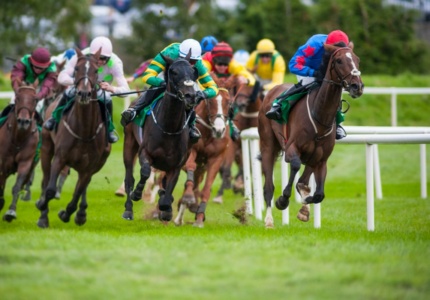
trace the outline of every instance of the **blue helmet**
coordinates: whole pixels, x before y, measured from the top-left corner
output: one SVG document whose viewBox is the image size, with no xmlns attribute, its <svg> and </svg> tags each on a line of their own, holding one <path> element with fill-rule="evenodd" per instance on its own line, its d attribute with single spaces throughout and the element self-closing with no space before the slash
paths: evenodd
<svg viewBox="0 0 430 300">
<path fill-rule="evenodd" d="M 218 43 L 217 39 L 213 36 L 207 36 L 203 38 L 200 43 L 202 50 L 203 53 L 211 51 L 216 44 Z"/>
</svg>

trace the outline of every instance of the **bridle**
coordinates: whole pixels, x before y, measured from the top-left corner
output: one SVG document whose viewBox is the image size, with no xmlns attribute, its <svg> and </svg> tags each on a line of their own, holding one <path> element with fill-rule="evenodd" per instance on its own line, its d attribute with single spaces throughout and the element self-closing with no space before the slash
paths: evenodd
<svg viewBox="0 0 430 300">
<path fill-rule="evenodd" d="M 89 94 L 85 94 L 83 97 L 78 91 L 78 93 L 81 97 L 82 100 L 94 101 L 97 101 L 97 97 L 94 99 L 90 98 L 89 100 L 87 98 L 90 94 L 90 97 L 93 93 L 97 94 L 98 85 L 96 84 L 95 80 L 92 80 L 88 75 L 89 65 L 91 62 L 91 58 L 88 56 L 84 56 L 86 63 L 85 61 L 86 67 L 86 71 L 84 75 L 76 80 L 74 84 L 74 85 L 77 91 L 78 89 L 79 83 L 83 80 L 88 80 L 91 88 Z M 75 74 L 73 75 L 76 75 L 77 70 L 77 66 L 75 69 Z M 79 63 L 81 62 L 77 62 L 77 64 Z M 87 84 L 86 82 L 83 84 Z"/>
<path fill-rule="evenodd" d="M 334 70 L 336 74 L 337 78 L 338 81 L 329 80 L 324 78 L 323 81 L 325 81 L 329 83 L 343 88 L 347 91 L 349 92 L 350 91 L 352 79 L 355 77 L 360 77 L 361 73 L 356 67 L 353 60 L 352 61 L 352 56 L 351 52 L 344 54 L 350 58 L 353 65 L 353 68 L 350 73 L 347 74 L 343 76 L 338 69 L 336 65 L 336 61 L 334 58 L 335 56 L 338 52 L 352 50 L 348 47 L 340 47 L 333 52 L 330 58 L 330 62 L 329 63 L 330 67 L 330 71 Z M 350 78 L 349 82 L 345 79 Z"/>
<path fill-rule="evenodd" d="M 198 122 L 208 129 L 212 129 L 216 126 L 214 124 L 216 119 L 220 118 L 225 125 L 226 125 L 228 120 L 228 116 L 220 113 L 212 114 L 210 112 L 210 105 L 209 101 L 213 101 L 213 98 L 209 99 L 205 99 L 207 114 L 209 122 L 209 124 L 206 123 L 203 119 L 198 116 Z M 220 87 L 218 87 L 218 91 L 223 91 L 229 93 L 228 89 Z"/>
<path fill-rule="evenodd" d="M 15 104 L 18 109 L 14 112 L 16 118 L 18 118 L 19 113 L 23 110 L 27 110 L 28 111 L 30 116 L 31 116 L 30 121 L 32 122 L 34 117 L 35 111 L 35 107 L 37 106 L 34 106 L 34 109 L 32 109 L 26 106 L 19 107 Z M 22 89 L 29 89 L 34 91 L 35 93 L 36 89 L 34 87 L 30 86 L 20 86 L 18 92 Z M 18 101 L 19 100 L 21 99 L 17 97 Z M 36 101 L 36 98 L 33 99 Z"/>
<path fill-rule="evenodd" d="M 175 64 L 186 62 L 186 60 L 180 59 L 175 61 L 171 64 L 171 65 L 168 70 L 167 77 L 167 85 L 173 86 L 172 87 L 174 91 L 174 93 L 171 92 L 166 89 L 165 93 L 170 96 L 177 99 L 182 102 L 185 102 L 186 99 L 184 94 L 183 93 L 178 87 L 171 79 L 171 71 Z M 195 82 L 191 80 L 185 80 L 184 83 L 185 86 L 194 86 Z"/>
</svg>

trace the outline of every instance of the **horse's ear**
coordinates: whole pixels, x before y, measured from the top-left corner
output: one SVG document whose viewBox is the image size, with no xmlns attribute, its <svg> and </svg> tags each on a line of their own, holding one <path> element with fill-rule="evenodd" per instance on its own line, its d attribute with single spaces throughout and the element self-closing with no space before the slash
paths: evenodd
<svg viewBox="0 0 430 300">
<path fill-rule="evenodd" d="M 330 53 L 335 51 L 338 47 L 334 45 L 328 44 L 324 44 L 324 47 L 325 51 L 330 52 Z"/>
<path fill-rule="evenodd" d="M 57 71 L 58 73 L 63 69 L 65 65 L 67 60 L 63 60 L 62 62 L 57 64 L 56 67 L 57 67 Z"/>
<path fill-rule="evenodd" d="M 172 64 L 173 61 L 170 57 L 166 56 L 164 56 L 160 51 L 160 55 L 163 59 L 168 65 Z"/>
<path fill-rule="evenodd" d="M 352 51 L 354 49 L 354 45 L 353 41 L 350 41 L 348 45 L 348 46 Z"/>
<path fill-rule="evenodd" d="M 75 50 L 76 53 L 78 57 L 84 56 L 83 55 L 83 54 L 80 49 L 76 47 Z"/>
<path fill-rule="evenodd" d="M 185 58 L 188 62 L 189 61 L 191 56 L 191 48 L 190 48 L 188 53 Z"/>
</svg>

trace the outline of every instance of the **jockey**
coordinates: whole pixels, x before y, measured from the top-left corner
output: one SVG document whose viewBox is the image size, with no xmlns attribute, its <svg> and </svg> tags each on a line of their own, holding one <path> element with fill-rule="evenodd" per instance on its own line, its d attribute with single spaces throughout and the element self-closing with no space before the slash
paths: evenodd
<svg viewBox="0 0 430 300">
<path fill-rule="evenodd" d="M 314 81 L 321 82 L 326 73 L 320 68 L 325 51 L 324 44 L 344 46 L 348 46 L 349 42 L 348 36 L 342 30 L 336 30 L 331 32 L 327 35 L 323 34 L 317 34 L 312 36 L 305 44 L 300 47 L 291 59 L 289 63 L 289 69 L 291 73 L 296 74 L 299 83 L 290 88 L 286 94 L 281 97 L 283 99 L 275 100 L 270 110 L 265 114 L 269 119 L 280 120 L 281 118 L 281 106 L 279 102 L 296 93 L 305 89 L 307 85 L 314 82 Z M 346 135 L 345 131 L 340 124 L 344 119 L 343 113 L 339 110 L 336 117 L 337 128 L 336 131 L 336 139 L 343 139 Z"/>
<path fill-rule="evenodd" d="M 180 43 L 172 43 L 161 51 L 152 61 L 143 75 L 142 81 L 154 87 L 143 92 L 136 102 L 134 106 L 129 108 L 122 112 L 121 124 L 125 126 L 135 118 L 138 113 L 146 107 L 151 104 L 153 100 L 164 92 L 166 88 L 166 83 L 163 78 L 157 76 L 166 69 L 166 63 L 161 55 L 169 57 L 174 60 L 180 57 L 184 59 L 191 50 L 190 63 L 198 70 L 198 81 L 203 89 L 196 92 L 196 100 L 198 104 L 203 99 L 215 97 L 218 93 L 218 87 L 209 74 L 207 69 L 202 62 L 201 55 L 201 47 L 198 41 L 191 39 L 187 39 Z M 194 108 L 186 112 L 191 115 L 189 119 L 190 136 L 191 142 L 195 142 L 202 136 L 195 126 L 195 115 Z"/>
<path fill-rule="evenodd" d="M 218 43 L 217 39 L 213 36 L 207 36 L 203 38 L 200 43 L 202 50 L 202 55 L 203 55 L 208 52 L 212 51 L 213 47 Z"/>
<path fill-rule="evenodd" d="M 284 81 L 286 66 L 284 59 L 280 53 L 276 50 L 273 42 L 269 39 L 264 39 L 260 40 L 257 44 L 257 49 L 252 52 L 246 64 L 247 69 L 251 71 L 261 82 L 266 93 L 275 86 L 283 83 Z"/>
<path fill-rule="evenodd" d="M 123 68 L 123 64 L 120 58 L 112 52 L 112 42 L 106 37 L 100 36 L 93 39 L 89 48 L 82 50 L 82 53 L 88 55 L 93 55 L 101 49 L 101 53 L 97 63 L 99 68 L 98 71 L 98 79 L 100 87 L 104 91 L 104 95 L 97 95 L 104 98 L 106 107 L 110 115 L 109 118 L 109 134 L 108 139 L 110 143 L 114 143 L 119 139 L 114 132 L 114 128 L 112 120 L 112 101 L 110 93 L 125 93 L 130 91 L 128 84 L 124 76 Z M 55 110 L 62 110 L 67 102 L 68 101 L 74 98 L 76 91 L 73 86 L 74 84 L 74 72 L 77 61 L 77 55 L 74 55 L 67 63 L 63 71 L 61 71 L 58 77 L 58 82 L 63 85 L 70 86 L 64 93 Z M 58 121 L 52 117 L 45 122 L 44 127 L 49 130 L 54 129 Z M 112 86 L 111 83 L 115 79 L 118 85 L 119 86 Z"/>
<path fill-rule="evenodd" d="M 51 62 L 51 55 L 48 49 L 42 47 L 38 47 L 30 54 L 24 55 L 20 60 L 16 62 L 11 71 L 11 85 L 16 94 L 20 86 L 19 83 L 21 82 L 34 83 L 38 78 L 39 82 L 38 91 L 36 97 L 40 102 L 47 96 L 56 83 L 57 77 L 57 69 L 55 63 Z M 0 115 L 0 118 L 5 116 L 13 109 L 14 98 L 11 104 L 4 108 Z"/>
<path fill-rule="evenodd" d="M 52 56 L 51 59 L 51 61 L 56 63 L 57 64 L 63 63 L 64 61 L 68 62 L 71 58 L 71 57 L 75 55 L 76 53 L 74 49 L 75 48 L 70 48 L 68 49 L 56 56 Z"/>
<path fill-rule="evenodd" d="M 143 76 L 144 73 L 148 67 L 152 60 L 153 59 L 148 59 L 146 60 L 140 64 L 140 65 L 134 72 L 132 76 L 126 78 L 126 79 L 128 83 L 132 83 L 133 81 L 139 77 Z"/>
<path fill-rule="evenodd" d="M 233 59 L 243 65 L 246 66 L 246 64 L 248 60 L 250 55 L 249 52 L 243 49 L 236 50 L 233 56 Z"/>
<path fill-rule="evenodd" d="M 242 65 L 236 61 L 232 59 L 233 55 L 233 49 L 229 44 L 224 42 L 220 42 L 215 45 L 211 52 L 207 52 L 203 57 L 203 62 L 207 68 L 209 72 L 212 71 L 216 74 L 217 77 L 222 79 L 235 75 L 237 76 L 239 84 L 245 84 L 250 86 L 254 86 L 256 81 L 253 75 Z M 240 132 L 232 121 L 234 117 L 234 110 L 230 108 L 229 113 L 229 123 L 232 129 L 231 137 L 233 141 L 237 140 L 240 136 Z"/>
</svg>

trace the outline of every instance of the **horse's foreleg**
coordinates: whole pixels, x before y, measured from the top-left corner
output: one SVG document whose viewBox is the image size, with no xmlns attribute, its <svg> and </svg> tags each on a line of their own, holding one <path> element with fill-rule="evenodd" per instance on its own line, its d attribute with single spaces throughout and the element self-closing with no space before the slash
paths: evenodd
<svg viewBox="0 0 430 300">
<path fill-rule="evenodd" d="M 76 214 L 75 217 L 75 224 L 80 226 L 85 224 L 86 222 L 86 211 L 88 206 L 87 202 L 86 193 L 88 185 L 87 186 L 83 191 L 81 196 L 81 200 L 79 205 L 79 209 Z"/>
<path fill-rule="evenodd" d="M 133 201 L 137 201 L 141 199 L 142 197 L 142 192 L 145 186 L 146 182 L 149 177 L 151 173 L 151 167 L 148 160 L 145 158 L 141 158 L 140 161 L 141 166 L 140 171 L 140 179 L 136 187 L 132 193 L 131 194 L 131 198 Z"/>
<path fill-rule="evenodd" d="M 165 180 L 165 185 L 164 183 L 165 188 L 164 192 L 160 193 L 160 197 L 158 202 L 158 206 L 160 210 L 159 219 L 162 221 L 170 221 L 173 215 L 172 212 L 172 204 L 174 200 L 172 193 L 177 183 L 179 175 L 181 168 L 179 167 L 170 171 L 166 172 L 165 178 L 162 180 Z"/>
<path fill-rule="evenodd" d="M 4 189 L 6 180 L 4 176 L 0 176 L 0 212 L 3 208 L 5 203 L 4 194 Z"/>
<path fill-rule="evenodd" d="M 287 208 L 289 204 L 289 200 L 291 196 L 292 187 L 294 182 L 295 177 L 301 166 L 301 161 L 298 155 L 296 154 L 288 157 L 292 157 L 286 161 L 290 161 L 290 174 L 288 182 L 286 187 L 284 188 L 282 196 L 280 196 L 276 202 L 276 207 L 281 210 L 283 210 Z M 287 156 L 286 154 L 286 158 L 287 160 Z"/>
<path fill-rule="evenodd" d="M 25 185 L 24 187 L 25 193 L 21 196 L 21 200 L 26 201 L 32 200 L 31 199 L 31 187 L 34 179 L 35 173 L 34 168 L 33 171 L 32 171 L 29 179 Z"/>
<path fill-rule="evenodd" d="M 26 180 L 28 180 L 30 174 L 32 170 L 31 171 L 32 164 L 33 162 L 31 158 L 29 160 L 24 163 L 20 163 L 18 167 L 18 174 L 16 178 L 16 181 L 12 189 L 12 193 L 13 199 L 11 204 L 6 212 L 3 217 L 3 220 L 10 222 L 16 219 L 16 212 L 17 202 L 19 198 L 19 194 L 21 191 L 23 187 Z"/>
<path fill-rule="evenodd" d="M 84 193 L 91 180 L 91 174 L 85 174 L 79 173 L 78 181 L 75 187 L 75 190 L 73 194 L 72 199 L 68 204 L 65 210 L 61 210 L 58 214 L 59 218 L 64 222 L 69 222 L 71 216 L 77 209 L 79 200 Z M 78 225 L 83 225 L 86 220 L 86 214 L 85 209 L 87 208 L 86 200 L 80 211 L 79 223 L 76 223 L 76 218 L 74 222 Z"/>
<path fill-rule="evenodd" d="M 187 173 L 187 178 L 185 183 L 185 187 L 184 194 L 183 194 L 181 202 L 186 205 L 188 206 L 193 204 L 196 203 L 196 199 L 194 193 L 195 182 L 195 178 L 194 173 L 196 169 L 196 163 L 195 161 L 197 154 L 195 151 L 191 151 L 191 152 L 184 167 Z"/>
<path fill-rule="evenodd" d="M 134 187 L 135 181 L 133 174 L 133 163 L 134 163 L 133 159 L 125 159 L 124 157 L 124 163 L 126 171 L 125 174 L 124 185 L 126 200 L 124 204 L 125 210 L 122 216 L 125 220 L 133 220 L 134 218 L 133 208 L 133 204 L 131 195 Z"/>
<path fill-rule="evenodd" d="M 296 187 L 301 197 L 303 205 L 302 206 L 297 215 L 297 218 L 302 221 L 305 222 L 309 221 L 310 217 L 310 207 L 307 203 L 309 199 L 313 199 L 312 198 L 311 194 L 310 196 L 311 190 L 309 186 L 309 181 L 311 174 L 312 176 L 313 168 L 306 166 L 302 175 L 299 179 L 297 184 Z"/>
<path fill-rule="evenodd" d="M 327 168 L 326 161 L 322 161 L 315 170 L 314 174 L 316 183 L 316 189 L 312 198 L 310 202 L 307 201 L 307 203 L 314 203 L 318 203 L 322 202 L 325 196 L 324 191 L 324 186 L 327 173 Z"/>
</svg>

